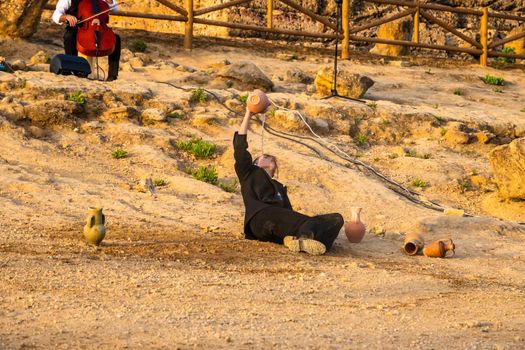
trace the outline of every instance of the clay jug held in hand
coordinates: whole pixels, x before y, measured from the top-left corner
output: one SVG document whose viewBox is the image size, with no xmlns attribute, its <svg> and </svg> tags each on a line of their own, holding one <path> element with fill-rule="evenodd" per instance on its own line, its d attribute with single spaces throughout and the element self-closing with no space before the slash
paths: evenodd
<svg viewBox="0 0 525 350">
<path fill-rule="evenodd" d="M 420 235 L 416 233 L 410 233 L 406 235 L 403 246 L 403 250 L 409 255 L 416 255 L 424 246 L 424 241 L 421 235 Z"/>
<path fill-rule="evenodd" d="M 358 207 L 351 207 L 351 217 L 350 221 L 345 224 L 345 233 L 349 242 L 354 243 L 359 243 L 363 238 L 365 234 L 366 230 L 365 225 L 361 222 L 360 215 L 362 208 Z"/>
<path fill-rule="evenodd" d="M 247 107 L 250 112 L 255 113 L 260 113 L 265 112 L 270 105 L 270 102 L 267 96 L 263 91 L 259 90 L 254 90 L 253 92 L 249 94 L 247 101 Z"/>
<path fill-rule="evenodd" d="M 424 248 L 423 254 L 428 257 L 435 257 L 440 258 L 451 257 L 455 255 L 455 245 L 451 239 L 445 240 L 439 240 L 431 243 Z"/>
<path fill-rule="evenodd" d="M 93 244 L 98 246 L 104 238 L 106 233 L 105 224 L 105 216 L 102 212 L 103 208 L 90 207 L 88 211 L 88 216 L 83 230 L 84 236 L 88 242 L 88 243 Z"/>
</svg>

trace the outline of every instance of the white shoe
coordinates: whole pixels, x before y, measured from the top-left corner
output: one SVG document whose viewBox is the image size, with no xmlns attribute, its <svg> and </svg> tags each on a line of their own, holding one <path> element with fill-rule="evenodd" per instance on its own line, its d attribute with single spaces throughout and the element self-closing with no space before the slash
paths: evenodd
<svg viewBox="0 0 525 350">
<path fill-rule="evenodd" d="M 311 255 L 321 255 L 326 252 L 326 248 L 324 244 L 316 240 L 307 238 L 300 238 L 292 236 L 286 236 L 283 241 L 285 247 L 287 247 L 290 251 L 297 252 L 304 252 Z"/>
</svg>

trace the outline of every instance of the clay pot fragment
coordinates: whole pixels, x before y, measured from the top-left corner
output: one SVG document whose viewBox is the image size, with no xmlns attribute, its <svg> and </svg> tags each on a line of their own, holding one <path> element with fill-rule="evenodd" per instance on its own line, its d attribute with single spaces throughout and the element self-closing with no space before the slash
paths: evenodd
<svg viewBox="0 0 525 350">
<path fill-rule="evenodd" d="M 426 246 L 423 250 L 423 254 L 428 257 L 443 258 L 447 257 L 451 257 L 455 255 L 455 245 L 451 239 L 441 240 L 435 241 Z"/>
<path fill-rule="evenodd" d="M 421 235 L 417 233 L 410 233 L 406 235 L 404 242 L 403 247 L 402 247 L 406 254 L 407 254 L 411 256 L 415 255 L 424 248 L 424 241 Z"/>
</svg>

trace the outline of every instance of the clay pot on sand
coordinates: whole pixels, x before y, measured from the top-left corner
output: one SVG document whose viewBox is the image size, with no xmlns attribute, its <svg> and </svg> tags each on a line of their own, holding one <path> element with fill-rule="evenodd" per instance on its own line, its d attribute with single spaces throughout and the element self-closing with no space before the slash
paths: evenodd
<svg viewBox="0 0 525 350">
<path fill-rule="evenodd" d="M 403 249 L 406 253 L 407 254 L 411 256 L 416 255 L 424 246 L 424 241 L 421 235 L 417 233 L 410 233 L 406 235 L 403 246 Z"/>
<path fill-rule="evenodd" d="M 361 242 L 365 234 L 366 230 L 365 225 L 361 222 L 360 215 L 362 208 L 358 207 L 351 207 L 351 217 L 350 221 L 346 223 L 344 227 L 346 236 L 350 243 L 357 243 Z"/>
<path fill-rule="evenodd" d="M 86 224 L 83 231 L 84 232 L 84 236 L 88 242 L 88 243 L 93 244 L 98 246 L 104 238 L 106 233 L 105 224 L 105 216 L 102 212 L 103 209 L 101 208 L 90 207 L 88 211 L 88 215 Z"/>
<path fill-rule="evenodd" d="M 263 91 L 259 90 L 255 90 L 248 96 L 247 103 L 247 107 L 250 112 L 255 113 L 260 113 L 265 112 L 270 105 L 270 102 L 267 96 Z"/>
<path fill-rule="evenodd" d="M 455 245 L 451 239 L 445 240 L 439 240 L 431 243 L 426 246 L 423 250 L 423 254 L 428 257 L 433 257 L 440 258 L 451 257 L 455 255 Z"/>
</svg>

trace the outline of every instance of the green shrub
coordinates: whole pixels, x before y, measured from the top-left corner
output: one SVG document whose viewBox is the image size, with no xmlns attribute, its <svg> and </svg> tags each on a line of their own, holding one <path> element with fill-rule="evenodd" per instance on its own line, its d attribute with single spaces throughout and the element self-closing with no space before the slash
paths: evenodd
<svg viewBox="0 0 525 350">
<path fill-rule="evenodd" d="M 388 158 L 391 159 L 395 159 L 399 157 L 400 156 L 396 153 L 392 153 L 388 155 Z"/>
<path fill-rule="evenodd" d="M 177 148 L 188 153 L 192 155 L 198 159 L 209 159 L 213 157 L 215 153 L 216 149 L 216 145 L 212 143 L 199 139 L 193 138 L 187 141 L 179 140 L 176 144 Z"/>
<path fill-rule="evenodd" d="M 377 107 L 377 103 L 374 101 L 368 103 L 368 107 L 369 107 L 375 110 Z"/>
<path fill-rule="evenodd" d="M 118 149 L 112 153 L 112 157 L 116 159 L 120 159 L 125 158 L 128 156 L 128 152 L 125 151 L 121 149 Z"/>
<path fill-rule="evenodd" d="M 360 134 L 357 135 L 355 140 L 359 146 L 362 146 L 366 144 L 367 140 L 367 139 L 366 135 L 360 133 Z"/>
<path fill-rule="evenodd" d="M 22 78 L 17 80 L 16 85 L 18 88 L 23 89 L 25 88 L 27 84 L 27 80 L 24 78 Z"/>
<path fill-rule="evenodd" d="M 233 183 L 229 184 L 223 182 L 219 182 L 218 185 L 218 186 L 226 192 L 232 193 L 235 192 L 236 189 L 238 184 L 237 179 L 234 179 Z"/>
<path fill-rule="evenodd" d="M 74 102 L 78 105 L 83 105 L 86 103 L 86 99 L 83 95 L 81 91 L 77 91 L 69 95 L 68 100 Z"/>
<path fill-rule="evenodd" d="M 217 172 L 213 166 L 206 167 L 204 166 L 200 166 L 196 169 L 187 168 L 186 171 L 190 175 L 197 180 L 216 185 L 218 180 L 218 176 Z"/>
<path fill-rule="evenodd" d="M 420 188 L 426 188 L 428 185 L 428 183 L 424 181 L 419 178 L 415 178 L 411 183 L 412 186 Z"/>
<path fill-rule="evenodd" d="M 135 52 L 142 52 L 140 53 L 146 52 L 147 46 L 145 42 L 141 40 L 137 40 L 133 42 L 132 46 L 132 50 Z"/>
<path fill-rule="evenodd" d="M 499 93 L 503 93 L 503 90 L 501 88 L 497 88 L 497 87 L 493 89 L 494 92 Z"/>
<path fill-rule="evenodd" d="M 410 149 L 406 151 L 405 154 L 406 157 L 417 157 L 417 152 L 414 150 Z"/>
<path fill-rule="evenodd" d="M 167 182 L 163 179 L 154 179 L 153 181 L 156 187 L 160 187 L 168 185 L 167 184 Z"/>
<path fill-rule="evenodd" d="M 456 95 L 461 96 L 462 94 L 462 90 L 458 88 L 457 88 L 453 90 L 454 95 Z"/>
<path fill-rule="evenodd" d="M 167 114 L 167 118 L 176 119 L 185 119 L 185 117 L 181 114 L 177 112 L 171 112 Z"/>
<path fill-rule="evenodd" d="M 525 113 L 525 108 L 524 108 L 519 111 Z"/>
<path fill-rule="evenodd" d="M 238 97 L 238 99 L 242 104 L 246 106 L 247 104 L 247 102 L 249 95 L 247 92 L 245 95 L 242 95 Z"/>
<path fill-rule="evenodd" d="M 485 84 L 492 85 L 503 86 L 504 84 L 504 79 L 505 78 L 492 76 L 488 74 L 486 76 L 482 78 L 482 79 Z"/>
<path fill-rule="evenodd" d="M 440 128 L 440 134 L 441 136 L 445 136 L 446 132 L 447 134 L 447 129 L 445 128 Z"/>
<path fill-rule="evenodd" d="M 512 64 L 515 63 L 515 58 L 509 57 L 498 57 L 496 60 L 499 62 Z M 501 51 L 502 53 L 506 53 L 515 54 L 516 52 L 516 51 L 514 47 L 504 47 Z"/>
<path fill-rule="evenodd" d="M 202 104 L 203 103 L 207 101 L 208 97 L 208 96 L 204 90 L 205 89 L 199 88 L 194 90 L 193 89 L 190 99 L 191 102 L 200 103 Z"/>
</svg>

